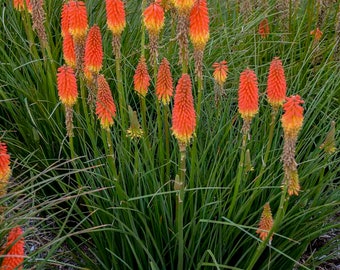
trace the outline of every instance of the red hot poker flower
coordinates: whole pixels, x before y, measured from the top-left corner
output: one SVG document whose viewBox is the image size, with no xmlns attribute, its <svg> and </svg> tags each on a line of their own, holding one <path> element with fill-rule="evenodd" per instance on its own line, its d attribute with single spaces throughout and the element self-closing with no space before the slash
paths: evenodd
<svg viewBox="0 0 340 270">
<path fill-rule="evenodd" d="M 66 34 L 69 33 L 69 5 L 68 3 L 64 3 L 62 7 L 61 16 L 61 32 L 63 37 L 65 37 Z"/>
<path fill-rule="evenodd" d="M 17 270 L 21 270 L 23 269 L 24 253 L 24 245 L 23 230 L 19 227 L 14 227 L 9 233 L 4 249 L 8 249 L 6 256 L 5 254 L 0 269 Z"/>
<path fill-rule="evenodd" d="M 259 229 L 256 231 L 257 235 L 258 233 L 260 238 L 263 242 L 267 237 L 269 232 L 272 228 L 273 226 L 273 220 L 271 211 L 269 203 L 266 203 L 264 206 L 263 213 L 262 211 L 261 219 L 259 225 Z M 271 235 L 270 241 L 272 240 L 272 236 Z"/>
<path fill-rule="evenodd" d="M 156 84 L 156 94 L 158 98 L 158 100 L 162 101 L 164 105 L 169 103 L 171 98 L 173 94 L 173 82 L 170 68 L 170 64 L 166 58 L 163 58 L 163 59 L 159 68 Z"/>
<path fill-rule="evenodd" d="M 267 93 L 268 101 L 273 107 L 277 107 L 282 106 L 285 100 L 286 96 L 286 89 L 287 89 L 285 76 L 284 71 L 281 60 L 279 58 L 275 57 L 272 61 L 270 65 L 269 73 L 267 83 Z"/>
<path fill-rule="evenodd" d="M 323 33 L 319 28 L 315 28 L 317 29 L 311 31 L 310 34 L 310 35 L 314 36 L 314 37 L 316 41 L 320 41 L 321 37 L 322 38 Z"/>
<path fill-rule="evenodd" d="M 134 77 L 134 88 L 140 95 L 145 96 L 146 96 L 150 82 L 150 77 L 148 71 L 146 62 L 144 57 L 141 57 L 141 58 L 137 66 Z"/>
<path fill-rule="evenodd" d="M 285 135 L 289 138 L 296 138 L 302 126 L 303 122 L 303 114 L 304 108 L 299 104 L 303 104 L 304 102 L 299 95 L 294 95 L 286 98 L 286 103 L 283 105 L 284 113 L 281 120 Z"/>
<path fill-rule="evenodd" d="M 95 26 L 91 27 L 88 34 L 85 47 L 85 56 L 84 60 L 85 66 L 88 70 L 96 74 L 98 74 L 102 67 L 103 58 L 102 41 L 101 33 L 99 28 L 96 24 Z"/>
<path fill-rule="evenodd" d="M 77 67 L 76 66 L 76 61 L 75 46 L 73 40 L 73 39 L 70 33 L 66 32 L 63 41 L 63 53 L 64 59 L 67 65 L 73 68 Z"/>
<path fill-rule="evenodd" d="M 263 39 L 267 38 L 270 32 L 269 23 L 267 18 L 264 19 L 260 22 L 258 32 Z"/>
<path fill-rule="evenodd" d="M 98 84 L 97 100 L 96 105 L 96 115 L 97 115 L 99 120 L 100 120 L 101 127 L 106 130 L 110 130 L 108 129 L 113 125 L 114 121 L 114 117 L 116 116 L 116 108 L 112 95 L 109 85 L 103 75 L 99 75 L 97 80 Z"/>
<path fill-rule="evenodd" d="M 72 36 L 73 36 L 74 40 L 80 40 L 85 38 L 87 32 L 88 26 L 87 13 L 85 3 L 82 1 L 70 1 L 69 4 L 68 12 L 69 18 L 69 31 Z"/>
<path fill-rule="evenodd" d="M 174 99 L 174 106 L 172 114 L 172 128 L 174 136 L 181 142 L 185 144 L 189 142 L 192 137 L 195 130 L 196 124 L 196 116 L 193 99 L 192 92 L 192 86 L 189 74 L 183 74 L 178 82 Z"/>
<path fill-rule="evenodd" d="M 215 69 L 213 75 L 215 80 L 219 85 L 223 85 L 227 78 L 227 74 L 228 70 L 227 63 L 226 61 L 220 61 L 222 62 L 217 63 L 219 62 L 214 63 L 212 67 Z"/>
<path fill-rule="evenodd" d="M 117 35 L 121 35 L 125 27 L 126 23 L 124 5 L 123 1 L 119 0 L 106 0 L 106 7 L 107 21 L 108 27 L 112 32 L 113 34 Z"/>
<path fill-rule="evenodd" d="M 29 13 L 32 13 L 32 6 L 30 0 L 13 0 L 13 4 L 14 8 L 18 10 L 19 11 L 24 11 L 26 8 Z"/>
<path fill-rule="evenodd" d="M 66 106 L 72 107 L 75 103 L 78 96 L 77 85 L 76 78 L 73 69 L 69 67 L 64 65 L 58 69 L 57 80 L 57 85 L 59 97 L 62 103 Z"/>
<path fill-rule="evenodd" d="M 164 25 L 164 11 L 162 7 L 159 4 L 155 3 L 151 3 L 145 10 L 143 13 L 144 21 L 145 26 L 148 32 L 152 35 L 158 35 Z"/>
<path fill-rule="evenodd" d="M 240 74 L 240 81 L 238 93 L 238 108 L 242 118 L 246 120 L 251 120 L 258 111 L 258 84 L 256 75 L 254 71 L 248 68 Z"/>
<path fill-rule="evenodd" d="M 0 196 L 2 196 L 6 194 L 7 192 L 7 187 L 8 181 L 11 175 L 10 162 L 10 156 L 7 152 L 7 145 L 4 143 L 0 142 Z"/>
<path fill-rule="evenodd" d="M 189 35 L 195 49 L 199 50 L 203 50 L 205 46 L 209 39 L 209 18 L 207 4 L 206 0 L 197 0 L 190 13 L 190 20 Z"/>
</svg>

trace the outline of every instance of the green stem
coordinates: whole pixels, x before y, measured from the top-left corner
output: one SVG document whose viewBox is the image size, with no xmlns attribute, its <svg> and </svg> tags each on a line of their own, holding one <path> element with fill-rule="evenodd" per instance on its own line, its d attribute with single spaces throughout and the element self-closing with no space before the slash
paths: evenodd
<svg viewBox="0 0 340 270">
<path fill-rule="evenodd" d="M 197 79 L 198 96 L 196 110 L 197 110 L 198 122 L 200 119 L 200 113 L 202 100 L 203 88 L 203 81 L 202 77 L 198 76 Z"/>
<path fill-rule="evenodd" d="M 259 175 L 255 179 L 255 186 L 257 187 L 260 185 L 262 177 L 266 168 L 269 155 L 270 152 L 273 139 L 276 121 L 278 110 L 274 108 L 271 114 L 271 118 L 269 134 L 268 143 L 266 147 L 265 155 L 264 156 L 264 160 L 263 160 Z"/>
<path fill-rule="evenodd" d="M 231 205 L 230 205 L 227 217 L 229 220 L 231 216 L 236 203 L 238 194 L 239 192 L 239 188 L 240 186 L 243 173 L 244 164 L 246 148 L 247 135 L 249 135 L 245 132 L 243 135 L 240 160 L 238 168 L 236 180 L 235 187 L 232 199 Z"/>
<path fill-rule="evenodd" d="M 127 126 L 126 104 L 125 93 L 124 91 L 122 75 L 121 64 L 121 58 L 119 57 L 120 58 L 116 58 L 115 64 L 116 68 L 117 88 L 118 90 L 119 106 L 121 120 L 123 130 L 126 130 Z"/>
<path fill-rule="evenodd" d="M 142 20 L 141 33 L 142 31 L 141 36 L 141 56 L 144 57 L 145 57 L 145 41 L 146 37 L 145 28 L 144 22 Z M 146 0 L 142 0 L 141 11 L 143 15 L 143 13 L 146 7 Z"/>
<path fill-rule="evenodd" d="M 168 119 L 169 121 L 170 111 L 168 103 L 167 105 L 165 105 L 164 119 L 164 123 L 165 141 L 165 149 L 166 155 L 165 153 L 166 163 L 166 174 L 165 181 L 168 181 L 170 178 L 170 139 L 169 128 L 169 124 Z"/>
<path fill-rule="evenodd" d="M 248 264 L 247 270 L 251 270 L 252 269 L 263 252 L 265 248 L 269 242 L 273 234 L 276 232 L 280 225 L 284 217 L 287 206 L 288 201 L 287 194 L 288 186 L 285 184 L 282 191 L 281 196 L 279 208 L 275 218 L 274 223 L 272 228 L 269 232 L 265 240 L 261 242 L 251 260 L 249 266 Z"/>
<path fill-rule="evenodd" d="M 116 169 L 114 153 L 113 145 L 111 137 L 111 133 L 109 129 L 108 128 L 106 135 L 107 142 L 106 142 L 108 147 L 109 155 L 107 156 L 110 169 L 116 181 L 118 178 L 117 169 Z"/>
<path fill-rule="evenodd" d="M 178 264 L 177 269 L 179 270 L 183 270 L 184 247 L 184 243 L 183 222 L 184 210 L 183 206 L 184 196 L 185 181 L 186 165 L 186 148 L 185 144 L 179 143 L 180 151 L 179 173 L 179 190 L 177 204 L 177 219 L 178 241 Z"/>
</svg>

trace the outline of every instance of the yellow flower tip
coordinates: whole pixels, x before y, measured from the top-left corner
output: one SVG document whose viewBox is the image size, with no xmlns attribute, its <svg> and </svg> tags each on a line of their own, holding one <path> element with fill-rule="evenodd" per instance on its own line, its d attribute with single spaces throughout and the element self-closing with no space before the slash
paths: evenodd
<svg viewBox="0 0 340 270">
<path fill-rule="evenodd" d="M 302 127 L 303 121 L 303 114 L 304 108 L 299 104 L 303 104 L 304 102 L 299 95 L 292 96 L 286 98 L 286 103 L 283 104 L 284 113 L 281 120 L 283 129 L 284 129 L 284 133 L 286 137 L 294 138 L 297 137 L 298 133 Z"/>
<path fill-rule="evenodd" d="M 225 82 L 227 78 L 228 73 L 228 69 L 227 62 L 224 60 L 220 62 L 215 62 L 212 66 L 214 69 L 213 76 L 215 80 L 218 84 L 222 86 Z"/>
<path fill-rule="evenodd" d="M 137 112 L 132 110 L 132 109 L 129 105 L 129 113 L 130 123 L 131 123 L 126 135 L 126 136 L 132 138 L 130 139 L 134 139 L 141 138 L 143 135 L 143 131 L 140 126 L 137 115 Z"/>
<path fill-rule="evenodd" d="M 195 0 L 173 0 L 174 7 L 175 7 L 180 14 L 189 14 L 194 4 Z"/>
<path fill-rule="evenodd" d="M 272 229 L 273 225 L 273 219 L 269 203 L 268 202 L 264 205 L 263 210 L 259 224 L 259 228 L 256 232 L 258 235 L 259 233 L 259 237 L 263 242 L 268 236 L 268 234 L 271 229 Z M 271 236 L 270 241 L 272 240 L 273 236 Z"/>
<path fill-rule="evenodd" d="M 289 173 L 288 183 L 288 187 L 287 191 L 290 196 L 296 195 L 297 197 L 299 193 L 301 188 L 299 182 L 299 178 L 298 173 L 297 171 L 293 171 Z"/>
<path fill-rule="evenodd" d="M 143 13 L 143 18 L 144 24 L 148 32 L 152 35 L 158 35 L 164 25 L 164 11 L 162 7 L 157 3 L 152 3 L 147 7 Z"/>
</svg>

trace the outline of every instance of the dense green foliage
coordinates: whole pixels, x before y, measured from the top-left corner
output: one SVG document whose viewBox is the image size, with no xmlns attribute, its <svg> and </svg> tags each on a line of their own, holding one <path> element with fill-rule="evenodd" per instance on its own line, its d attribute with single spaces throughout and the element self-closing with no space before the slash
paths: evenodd
<svg viewBox="0 0 340 270">
<path fill-rule="evenodd" d="M 260 241 L 255 233 L 264 204 L 269 200 L 274 217 L 280 201 L 283 173 L 281 159 L 283 140 L 281 124 L 278 117 L 268 162 L 259 186 L 254 181 L 260 171 L 268 137 L 271 109 L 266 100 L 266 83 L 270 61 L 276 56 L 282 59 L 285 69 L 289 95 L 298 94 L 304 99 L 305 117 L 303 128 L 299 135 L 296 156 L 302 189 L 300 194 L 289 199 L 285 216 L 270 247 L 266 249 L 256 264 L 256 269 L 292 269 L 313 239 L 339 226 L 333 217 L 339 210 L 339 189 L 337 179 L 339 175 L 340 157 L 337 153 L 329 155 L 319 148 L 324 141 L 332 120 L 339 123 L 340 107 L 340 72 L 339 55 L 334 54 L 340 43 L 336 29 L 339 3 L 331 4 L 322 14 L 322 39 L 316 43 L 309 32 L 316 28 L 321 7 L 312 1 L 304 1 L 289 8 L 288 20 L 280 20 L 280 13 L 272 2 L 268 8 L 258 8 L 249 16 L 242 16 L 234 1 L 209 0 L 210 38 L 204 57 L 204 89 L 200 116 L 194 140 L 195 147 L 187 147 L 187 164 L 184 204 L 184 269 L 246 269 Z M 30 15 L 14 10 L 11 4 L 1 4 L 0 25 L 0 139 L 8 144 L 12 162 L 13 176 L 8 195 L 0 199 L 0 205 L 7 205 L 4 222 L 0 224 L 0 235 L 4 237 L 10 228 L 18 224 L 26 225 L 26 236 L 48 232 L 55 236 L 50 242 L 34 251 L 27 250 L 26 268 L 48 269 L 65 264 L 58 253 L 60 246 L 66 242 L 78 266 L 72 269 L 173 269 L 177 269 L 178 251 L 177 225 L 175 221 L 177 193 L 173 186 L 178 169 L 179 155 L 177 140 L 170 136 L 170 177 L 160 178 L 166 164 L 160 164 L 158 157 L 158 146 L 165 138 L 158 136 L 156 121 L 156 102 L 153 83 L 146 98 L 148 135 L 138 140 L 127 138 L 118 114 L 111 132 L 118 178 L 108 161 L 107 134 L 101 130 L 95 115 L 87 112 L 85 95 L 78 99 L 74 117 L 74 146 L 76 157 L 72 158 L 64 122 L 64 107 L 59 103 L 56 85 L 56 69 L 63 64 L 61 47 L 60 22 L 61 1 L 45 1 L 46 23 L 50 55 L 40 48 L 39 41 L 32 29 Z M 233 214 L 227 218 L 239 163 L 242 121 L 237 111 L 237 93 L 239 74 L 248 66 L 256 71 L 260 89 L 260 111 L 251 124 L 251 138 L 247 144 L 254 170 L 244 173 Z M 140 115 L 140 101 L 133 89 L 133 74 L 140 55 L 141 21 L 141 5 L 133 1 L 126 1 L 127 27 L 122 36 L 122 61 L 123 83 L 128 103 Z M 111 44 L 112 35 L 106 28 L 105 1 L 86 0 L 90 25 L 99 24 L 103 35 L 104 65 L 102 72 L 110 84 L 116 104 L 118 99 L 115 65 Z M 176 84 L 181 74 L 174 31 L 175 26 L 168 12 L 165 27 L 160 42 L 160 57 L 168 57 Z M 211 64 L 225 59 L 228 63 L 229 71 L 224 99 L 216 107 Z M 271 33 L 267 39 L 262 39 L 257 33 L 258 24 L 265 16 L 269 19 Z M 300 268 L 313 268 L 323 261 L 320 251 Z M 192 60 L 190 70 L 195 100 L 198 96 Z M 34 228 L 26 224 L 34 220 Z M 336 139 L 340 132 L 336 128 Z"/>
</svg>

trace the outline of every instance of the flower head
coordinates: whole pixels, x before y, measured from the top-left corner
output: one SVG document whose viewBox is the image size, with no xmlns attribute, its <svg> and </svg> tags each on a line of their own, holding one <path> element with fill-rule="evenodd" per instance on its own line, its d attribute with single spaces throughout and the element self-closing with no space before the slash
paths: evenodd
<svg viewBox="0 0 340 270">
<path fill-rule="evenodd" d="M 169 103 L 171 98 L 173 94 L 173 82 L 170 68 L 170 64 L 166 58 L 163 58 L 163 59 L 160 65 L 158 72 L 156 84 L 156 94 L 158 98 L 158 100 L 162 101 L 164 105 Z"/>
<path fill-rule="evenodd" d="M 8 181 L 11 175 L 10 162 L 10 156 L 7 152 L 7 145 L 4 143 L 0 142 L 0 196 L 2 196 L 6 194 L 7 192 L 7 187 Z"/>
<path fill-rule="evenodd" d="M 252 119 L 258 111 L 258 84 L 256 75 L 254 71 L 248 68 L 242 72 L 240 76 L 240 80 L 238 94 L 238 108 L 242 118 L 248 120 Z"/>
<path fill-rule="evenodd" d="M 58 94 L 61 101 L 65 106 L 70 106 L 70 107 L 74 105 L 78 96 L 77 85 L 76 78 L 73 69 L 69 67 L 64 65 L 58 69 L 57 80 L 57 82 Z"/>
<path fill-rule="evenodd" d="M 129 113 L 130 123 L 131 123 L 129 128 L 127 131 L 127 137 L 129 137 L 132 139 L 139 138 L 143 136 L 143 131 L 140 126 L 137 115 L 137 112 L 132 110 L 132 109 L 129 105 Z"/>
<path fill-rule="evenodd" d="M 277 107 L 282 106 L 285 100 L 286 96 L 286 89 L 287 89 L 285 76 L 284 71 L 281 60 L 279 58 L 275 57 L 272 61 L 270 65 L 269 73 L 267 83 L 267 91 L 268 101 L 273 107 Z"/>
<path fill-rule="evenodd" d="M 99 75 L 97 80 L 98 86 L 97 98 L 96 107 L 96 115 L 97 115 L 99 120 L 100 120 L 101 127 L 106 130 L 110 130 L 108 129 L 113 125 L 114 121 L 114 117 L 116 116 L 116 108 L 112 95 L 109 85 L 103 75 Z"/>
<path fill-rule="evenodd" d="M 185 14 L 189 14 L 190 11 L 194 4 L 194 1 L 196 0 L 174 0 L 173 2 L 175 7 L 178 11 L 180 13 Z"/>
<path fill-rule="evenodd" d="M 65 2 L 62 7 L 61 14 L 61 32 L 63 37 L 65 37 L 65 35 L 69 33 L 69 4 L 66 2 Z"/>
<path fill-rule="evenodd" d="M 266 203 L 264 206 L 260 221 L 259 225 L 259 229 L 255 232 L 258 234 L 259 234 L 260 239 L 264 241 L 267 237 L 270 230 L 272 229 L 273 225 L 273 220 L 271 211 L 269 203 Z M 271 235 L 270 241 L 272 240 L 272 236 Z"/>
<path fill-rule="evenodd" d="M 174 136 L 181 142 L 185 144 L 189 142 L 192 137 L 195 130 L 196 124 L 196 116 L 193 99 L 192 92 L 192 86 L 190 76 L 184 73 L 178 82 L 174 99 L 174 105 L 172 115 L 172 128 Z"/>
<path fill-rule="evenodd" d="M 4 250 L 7 252 L 1 264 L 1 265 L 0 269 L 4 269 L 12 270 L 16 269 L 18 270 L 23 269 L 24 253 L 24 245 L 23 230 L 19 227 L 14 227 L 9 233 L 6 244 L 5 243 Z"/>
<path fill-rule="evenodd" d="M 322 37 L 323 33 L 319 28 L 315 28 L 317 29 L 311 31 L 310 34 L 311 35 L 315 37 L 313 38 L 317 41 L 321 41 L 320 40 Z"/>
<path fill-rule="evenodd" d="M 285 173 L 285 176 L 287 184 L 287 191 L 290 197 L 291 196 L 295 195 L 298 196 L 299 193 L 301 188 L 300 185 L 299 181 L 299 177 L 297 169 L 293 170 L 291 170 L 288 168 Z"/>
<path fill-rule="evenodd" d="M 263 39 L 267 38 L 270 32 L 269 23 L 267 18 L 266 18 L 262 20 L 259 25 L 258 32 Z"/>
<path fill-rule="evenodd" d="M 286 98 L 286 103 L 283 105 L 284 113 L 281 120 L 284 131 L 285 136 L 293 138 L 296 138 L 298 133 L 300 130 L 302 126 L 303 122 L 303 114 L 304 108 L 299 104 L 303 104 L 304 102 L 299 95 L 292 96 Z"/>
<path fill-rule="evenodd" d="M 226 81 L 227 77 L 228 68 L 227 63 L 226 61 L 220 61 L 222 62 L 217 63 L 219 62 L 214 63 L 212 67 L 215 69 L 213 74 L 215 81 L 220 85 L 224 85 L 222 84 Z"/>
<path fill-rule="evenodd" d="M 158 35 L 164 25 L 164 11 L 162 7 L 159 4 L 155 3 L 151 3 L 145 10 L 143 13 L 144 21 L 145 26 L 148 32 L 152 35 Z"/>
<path fill-rule="evenodd" d="M 102 67 L 103 58 L 102 39 L 100 30 L 98 26 L 94 25 L 89 31 L 86 41 L 84 63 L 86 68 L 90 71 L 96 74 L 98 74 Z"/>
<path fill-rule="evenodd" d="M 30 0 L 13 0 L 13 4 L 14 8 L 18 10 L 19 11 L 23 11 L 27 9 L 27 11 L 31 13 L 32 11 L 32 6 Z"/>
<path fill-rule="evenodd" d="M 190 13 L 190 18 L 189 35 L 195 49 L 199 50 L 203 50 L 205 46 L 209 39 L 209 18 L 207 4 L 206 0 L 197 0 Z"/>
<path fill-rule="evenodd" d="M 106 4 L 107 24 L 109 29 L 111 30 L 113 34 L 117 35 L 121 35 L 126 25 L 126 23 L 124 5 L 123 1 L 119 0 L 106 0 Z"/>
<path fill-rule="evenodd" d="M 76 61 L 75 46 L 73 40 L 73 39 L 70 33 L 66 32 L 64 37 L 63 40 L 63 53 L 64 59 L 67 65 L 73 68 L 77 67 L 76 66 Z"/>
<path fill-rule="evenodd" d="M 148 71 L 146 62 L 144 57 L 141 57 L 141 58 L 137 66 L 134 76 L 134 88 L 140 95 L 145 96 L 146 96 L 150 82 L 150 77 Z"/>
<path fill-rule="evenodd" d="M 70 1 L 69 4 L 68 12 L 69 22 L 69 31 L 72 36 L 73 36 L 74 40 L 84 39 L 86 37 L 88 26 L 87 13 L 85 3 L 82 1 Z"/>
</svg>

